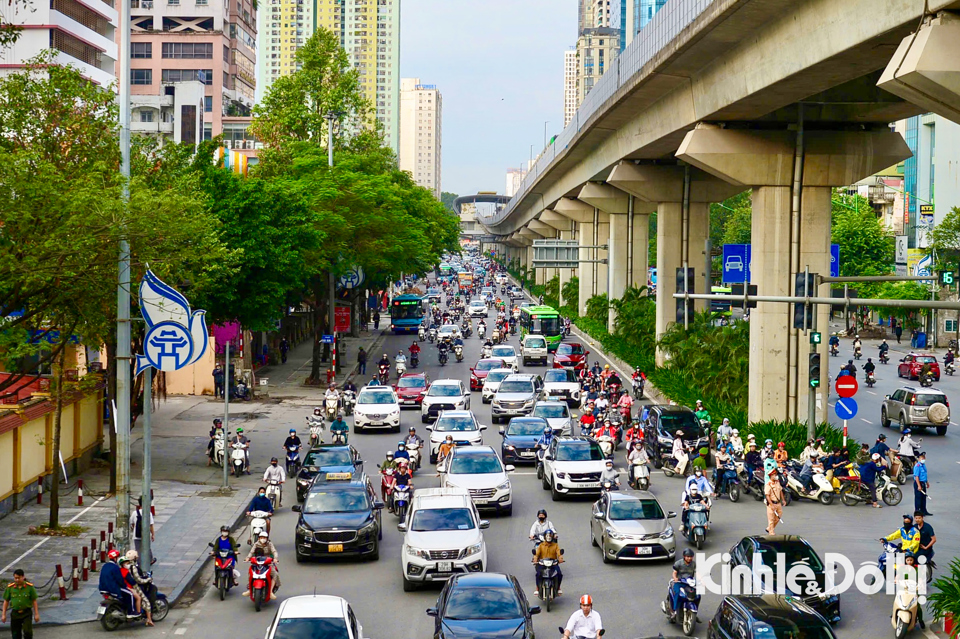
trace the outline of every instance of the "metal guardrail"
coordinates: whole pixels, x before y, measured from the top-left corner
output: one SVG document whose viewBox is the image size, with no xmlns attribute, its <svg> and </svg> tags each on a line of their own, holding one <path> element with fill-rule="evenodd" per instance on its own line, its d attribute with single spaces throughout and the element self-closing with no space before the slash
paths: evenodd
<svg viewBox="0 0 960 639">
<path fill-rule="evenodd" d="M 681 31 L 691 25 L 715 0 L 668 0 L 652 19 L 637 35 L 628 47 L 618 56 L 584 99 L 570 123 L 542 153 L 522 181 L 516 194 L 501 211 L 477 215 L 477 220 L 485 226 L 496 225 L 507 219 L 539 178 L 548 171 L 555 159 L 574 142 L 581 129 L 598 110 L 622 87 L 630 82 L 654 56 L 677 37 Z"/>
</svg>

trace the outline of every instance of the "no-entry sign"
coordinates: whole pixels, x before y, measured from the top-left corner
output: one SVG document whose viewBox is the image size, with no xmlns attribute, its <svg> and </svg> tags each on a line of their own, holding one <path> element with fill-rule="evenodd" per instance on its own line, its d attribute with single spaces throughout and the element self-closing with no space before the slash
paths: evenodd
<svg viewBox="0 0 960 639">
<path fill-rule="evenodd" d="M 857 392 L 858 388 L 858 384 L 855 378 L 850 375 L 846 375 L 837 378 L 835 385 L 836 393 L 842 398 L 849 398 L 854 396 Z"/>
</svg>

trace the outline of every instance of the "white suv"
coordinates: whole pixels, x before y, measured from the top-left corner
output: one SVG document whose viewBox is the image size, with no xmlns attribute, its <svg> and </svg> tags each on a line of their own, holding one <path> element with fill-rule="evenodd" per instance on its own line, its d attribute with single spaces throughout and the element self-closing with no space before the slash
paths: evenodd
<svg viewBox="0 0 960 639">
<path fill-rule="evenodd" d="M 512 497 L 511 482 L 506 474 L 516 469 L 511 465 L 504 466 L 494 449 L 488 446 L 473 446 L 464 448 L 455 448 L 442 476 L 442 485 L 446 487 L 460 487 L 468 490 L 478 509 L 495 509 L 499 514 L 510 515 L 512 511 Z"/>
<path fill-rule="evenodd" d="M 474 572 L 483 572 L 487 565 L 487 555 L 482 530 L 489 527 L 489 522 L 481 519 L 468 491 L 462 487 L 420 489 L 416 491 L 405 521 L 398 524 L 398 530 L 404 534 L 401 555 L 401 562 L 404 592 L 414 591 L 420 583 L 446 581 L 451 575 Z"/>
<path fill-rule="evenodd" d="M 524 365 L 528 365 L 532 361 L 538 361 L 546 366 L 548 359 L 548 348 L 546 340 L 542 335 L 534 334 L 530 334 L 523 338 L 521 345 L 521 358 Z"/>
<path fill-rule="evenodd" d="M 491 402 L 502 381 L 507 377 L 516 372 L 511 368 L 500 368 L 489 371 L 484 381 L 482 388 L 482 403 L 487 404 Z"/>
<path fill-rule="evenodd" d="M 514 345 L 499 344 L 492 347 L 491 358 L 498 358 L 503 360 L 506 367 L 510 367 L 517 373 L 519 369 L 518 355 Z"/>
<path fill-rule="evenodd" d="M 468 310 L 470 317 L 488 317 L 489 313 L 488 308 L 485 302 L 481 300 L 474 300 L 470 302 Z"/>
<path fill-rule="evenodd" d="M 482 444 L 482 432 L 487 427 L 479 423 L 472 411 L 459 410 L 461 411 L 448 410 L 441 413 L 435 424 L 426 428 L 431 434 L 429 440 L 429 457 L 430 463 L 437 463 L 439 448 L 448 434 L 452 436 L 456 446 L 472 446 Z"/>
<path fill-rule="evenodd" d="M 470 396 L 462 381 L 453 379 L 435 380 L 430 386 L 427 392 L 423 397 L 421 407 L 421 423 L 427 423 L 437 417 L 443 410 L 470 410 Z"/>
<path fill-rule="evenodd" d="M 555 437 L 550 447 L 543 456 L 542 482 L 543 488 L 551 491 L 552 500 L 558 501 L 565 495 L 600 491 L 600 475 L 605 466 L 605 459 L 598 443 L 590 437 Z"/>
<path fill-rule="evenodd" d="M 400 405 L 396 394 L 391 387 L 380 385 L 376 386 L 368 386 L 360 389 L 354 410 L 355 418 L 354 430 L 357 434 L 368 428 L 388 428 L 395 432 L 400 432 Z"/>
</svg>

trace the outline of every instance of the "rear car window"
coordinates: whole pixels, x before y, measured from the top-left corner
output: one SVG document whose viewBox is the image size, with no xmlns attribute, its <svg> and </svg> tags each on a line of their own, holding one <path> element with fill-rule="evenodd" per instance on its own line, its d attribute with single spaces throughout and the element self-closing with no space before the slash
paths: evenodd
<svg viewBox="0 0 960 639">
<path fill-rule="evenodd" d="M 917 394 L 914 405 L 919 406 L 931 406 L 937 403 L 947 404 L 947 399 L 945 395 L 939 394 Z"/>
</svg>

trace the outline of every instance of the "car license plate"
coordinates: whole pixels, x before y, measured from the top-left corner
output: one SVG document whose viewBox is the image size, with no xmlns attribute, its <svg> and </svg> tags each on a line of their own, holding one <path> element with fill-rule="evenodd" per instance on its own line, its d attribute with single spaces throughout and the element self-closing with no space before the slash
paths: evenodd
<svg viewBox="0 0 960 639">
<path fill-rule="evenodd" d="M 532 451 L 521 451 L 520 454 L 521 457 L 533 457 L 535 453 Z"/>
<path fill-rule="evenodd" d="M 445 573 L 449 573 L 453 572 L 453 562 L 438 562 L 437 567 L 438 572 Z"/>
<path fill-rule="evenodd" d="M 102 617 L 105 613 L 106 611 L 106 607 L 104 606 L 99 606 L 97 610 L 98 617 Z"/>
<path fill-rule="evenodd" d="M 328 546 L 328 551 L 332 553 L 335 552 L 343 552 L 343 545 L 341 544 L 332 544 Z"/>
<path fill-rule="evenodd" d="M 648 546 L 637 546 L 636 549 L 636 555 L 652 555 L 652 548 Z"/>
<path fill-rule="evenodd" d="M 476 505 L 486 505 L 490 503 L 490 499 L 486 499 L 476 498 L 474 501 Z"/>
<path fill-rule="evenodd" d="M 402 403 L 405 404 L 413 404 L 415 403 L 414 400 L 403 400 Z"/>
</svg>

